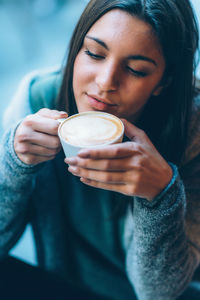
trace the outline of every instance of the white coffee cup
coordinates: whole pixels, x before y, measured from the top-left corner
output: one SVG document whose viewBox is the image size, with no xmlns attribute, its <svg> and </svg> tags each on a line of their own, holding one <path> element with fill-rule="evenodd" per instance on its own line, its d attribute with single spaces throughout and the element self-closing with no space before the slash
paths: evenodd
<svg viewBox="0 0 200 300">
<path fill-rule="evenodd" d="M 73 115 L 61 121 L 58 130 L 58 134 L 66 157 L 76 156 L 81 149 L 86 148 L 95 148 L 101 146 L 118 143 L 122 142 L 124 133 L 124 127 L 123 123 L 120 119 L 113 115 L 108 113 L 93 111 L 84 112 Z"/>
</svg>

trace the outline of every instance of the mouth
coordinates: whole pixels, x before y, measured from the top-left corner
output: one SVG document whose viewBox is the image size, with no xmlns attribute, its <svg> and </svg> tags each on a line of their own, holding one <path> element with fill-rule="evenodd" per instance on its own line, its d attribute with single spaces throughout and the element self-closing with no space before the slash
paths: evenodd
<svg viewBox="0 0 200 300">
<path fill-rule="evenodd" d="M 109 102 L 109 100 L 98 97 L 97 95 L 87 94 L 89 104 L 94 108 L 98 110 L 107 110 L 116 106 L 118 105 Z"/>
</svg>

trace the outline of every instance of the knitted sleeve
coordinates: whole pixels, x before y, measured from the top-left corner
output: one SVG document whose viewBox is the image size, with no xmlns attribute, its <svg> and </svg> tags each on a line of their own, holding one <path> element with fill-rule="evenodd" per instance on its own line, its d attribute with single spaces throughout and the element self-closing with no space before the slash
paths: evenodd
<svg viewBox="0 0 200 300">
<path fill-rule="evenodd" d="M 56 89 L 52 84 L 56 73 L 34 72 L 24 78 L 21 83 L 16 94 L 8 108 L 4 116 L 4 127 L 5 133 L 1 139 L 0 146 L 0 258 L 5 257 L 10 249 L 12 248 L 22 234 L 29 219 L 29 213 L 31 206 L 31 196 L 34 189 L 35 178 L 38 170 L 44 165 L 42 164 L 36 165 L 28 165 L 19 160 L 14 150 L 14 137 L 16 129 L 22 119 L 27 115 L 33 113 L 38 109 L 53 105 L 51 100 L 55 98 L 55 95 L 51 91 Z M 47 104 L 46 102 L 49 98 L 50 99 Z"/>
<path fill-rule="evenodd" d="M 126 221 L 125 230 L 126 260 L 126 268 L 129 279 L 140 300 L 153 300 L 151 299 L 168 300 L 175 299 L 182 294 L 185 289 L 191 281 L 195 271 L 200 262 L 200 109 L 196 108 L 191 124 L 190 142 L 185 157 L 182 167 L 178 170 L 176 166 L 171 164 L 173 171 L 173 177 L 170 183 L 160 195 L 151 202 L 136 196 L 133 200 L 133 206 L 130 210 Z"/>
</svg>

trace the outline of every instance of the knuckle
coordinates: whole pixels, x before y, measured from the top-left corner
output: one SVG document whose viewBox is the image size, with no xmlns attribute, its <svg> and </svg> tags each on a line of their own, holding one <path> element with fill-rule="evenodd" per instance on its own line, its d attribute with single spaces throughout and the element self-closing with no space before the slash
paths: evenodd
<svg viewBox="0 0 200 300">
<path fill-rule="evenodd" d="M 51 110 L 52 114 L 53 114 L 59 117 L 61 114 L 61 112 L 57 110 L 53 109 L 55 110 Z"/>
<path fill-rule="evenodd" d="M 25 132 L 21 132 L 17 137 L 18 142 L 21 143 L 22 143 L 28 140 L 29 137 L 28 136 Z"/>
<path fill-rule="evenodd" d="M 134 149 L 134 143 L 132 141 L 128 141 L 125 143 L 129 146 L 128 147 L 132 149 L 133 147 Z"/>
<path fill-rule="evenodd" d="M 132 142 L 127 142 L 127 144 L 129 148 L 131 151 L 132 152 L 134 153 L 136 148 L 136 144 Z"/>
<path fill-rule="evenodd" d="M 24 125 L 28 127 L 33 125 L 34 119 L 34 115 L 28 115 L 28 117 L 27 115 L 23 121 L 23 125 Z"/>
<path fill-rule="evenodd" d="M 42 115 L 42 116 L 47 114 L 47 112 L 48 114 L 50 110 L 47 108 L 44 108 L 40 109 L 37 113 L 37 114 Z"/>
<path fill-rule="evenodd" d="M 137 143 L 136 143 L 132 146 L 134 147 L 134 151 L 140 153 L 143 151 L 143 148 L 141 144 Z"/>
<path fill-rule="evenodd" d="M 141 146 L 140 144 L 133 142 L 129 141 L 131 142 L 127 142 L 128 147 L 133 155 L 134 154 L 137 152 L 140 152 Z"/>
<path fill-rule="evenodd" d="M 22 154 L 27 154 L 29 151 L 29 145 L 27 144 L 18 144 L 16 148 L 17 152 L 21 153 Z"/>
</svg>

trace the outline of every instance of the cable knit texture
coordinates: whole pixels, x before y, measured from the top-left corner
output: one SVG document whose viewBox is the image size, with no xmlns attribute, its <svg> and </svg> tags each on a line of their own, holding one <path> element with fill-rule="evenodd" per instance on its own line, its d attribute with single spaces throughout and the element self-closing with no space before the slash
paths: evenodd
<svg viewBox="0 0 200 300">
<path fill-rule="evenodd" d="M 173 178 L 167 187 L 151 202 L 138 197 L 127 197 L 120 194 L 93 188 L 85 185 L 67 171 L 63 151 L 59 153 L 54 160 L 36 166 L 23 164 L 16 156 L 13 146 L 13 140 L 16 129 L 21 119 L 43 107 L 56 108 L 56 98 L 61 80 L 61 75 L 58 70 L 51 72 L 35 72 L 24 79 L 4 118 L 4 124 L 7 129 L 1 141 L 0 152 L 0 258 L 3 259 L 21 236 L 27 223 L 32 225 L 37 250 L 38 264 L 42 267 L 78 284 L 89 288 L 100 295 L 109 297 L 115 300 L 131 300 L 135 299 L 144 300 L 172 300 L 177 298 L 184 290 L 192 279 L 193 275 L 199 264 L 200 256 L 200 106 L 199 98 L 195 100 L 190 132 L 190 140 L 181 169 L 172 164 Z"/>
</svg>

